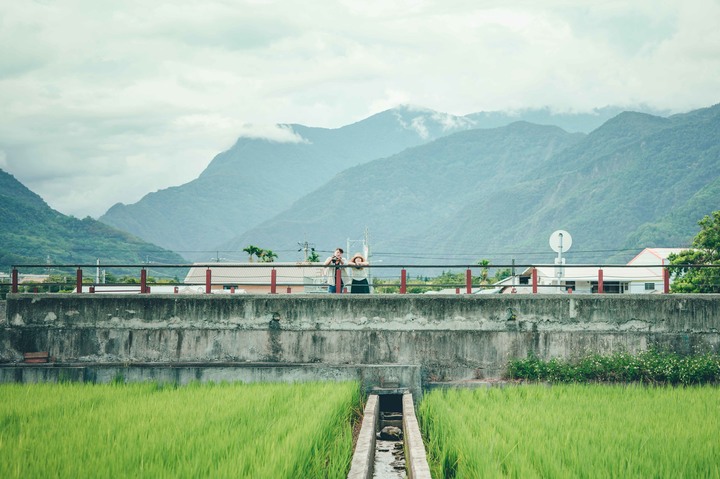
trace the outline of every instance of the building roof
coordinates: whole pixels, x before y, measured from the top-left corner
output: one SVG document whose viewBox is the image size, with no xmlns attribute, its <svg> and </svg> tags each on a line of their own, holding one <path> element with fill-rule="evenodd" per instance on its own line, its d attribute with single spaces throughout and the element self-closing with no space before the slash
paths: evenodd
<svg viewBox="0 0 720 479">
<path fill-rule="evenodd" d="M 614 266 L 602 266 L 603 281 L 662 281 L 662 268 L 654 268 Z M 597 281 L 598 277 L 599 267 L 595 266 L 575 266 L 569 267 L 566 264 L 563 268 L 563 281 Z M 539 278 L 556 278 L 556 268 L 542 266 L 537 268 Z M 526 272 L 531 275 L 530 268 Z"/>
<path fill-rule="evenodd" d="M 220 263 L 209 265 L 207 263 L 197 264 L 191 267 L 184 281 L 185 284 L 205 284 L 207 269 L 211 270 L 211 280 L 213 284 L 248 285 L 269 285 L 271 280 L 271 271 L 275 268 L 277 284 L 303 284 L 308 283 L 308 279 L 314 280 L 323 276 L 324 266 L 320 263 L 276 263 Z"/>
<path fill-rule="evenodd" d="M 667 263 L 667 259 L 670 254 L 677 254 L 688 249 L 689 248 L 646 248 L 628 262 L 628 265 L 637 264 L 647 264 L 662 265 Z"/>
</svg>

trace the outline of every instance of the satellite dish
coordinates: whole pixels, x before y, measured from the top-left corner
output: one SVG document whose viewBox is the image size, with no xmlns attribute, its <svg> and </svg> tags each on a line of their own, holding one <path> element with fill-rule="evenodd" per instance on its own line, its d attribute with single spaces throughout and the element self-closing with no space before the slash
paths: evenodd
<svg viewBox="0 0 720 479">
<path fill-rule="evenodd" d="M 555 252 L 559 253 L 568 251 L 572 245 L 572 238 L 570 234 L 566 231 L 562 230 L 557 230 L 550 235 L 549 242 L 550 246 Z"/>
</svg>

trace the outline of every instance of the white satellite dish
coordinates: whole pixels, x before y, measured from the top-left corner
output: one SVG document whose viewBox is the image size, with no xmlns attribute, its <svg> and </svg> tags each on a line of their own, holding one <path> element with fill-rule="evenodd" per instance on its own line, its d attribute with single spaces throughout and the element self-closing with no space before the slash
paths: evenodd
<svg viewBox="0 0 720 479">
<path fill-rule="evenodd" d="M 567 252 L 572 245 L 572 238 L 570 234 L 566 231 L 562 230 L 557 230 L 550 235 L 549 242 L 550 247 L 556 252 L 559 253 Z"/>
</svg>

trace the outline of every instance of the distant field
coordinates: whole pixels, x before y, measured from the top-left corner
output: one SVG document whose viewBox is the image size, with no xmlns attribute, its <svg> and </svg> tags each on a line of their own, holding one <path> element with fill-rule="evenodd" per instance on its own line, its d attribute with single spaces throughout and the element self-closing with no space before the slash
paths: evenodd
<svg viewBox="0 0 720 479">
<path fill-rule="evenodd" d="M 210 478 L 241 477 L 245 478 L 346 477 L 352 454 L 352 421 L 360 406 L 360 392 L 358 383 L 326 383 L 293 384 L 195 384 L 179 387 L 144 384 L 92 385 L 72 384 L 0 385 L 0 478 L 50 477 L 69 478 Z"/>
<path fill-rule="evenodd" d="M 601 477 L 624 478 L 720 478 L 720 389 L 716 387 L 652 387 L 608 385 L 529 385 L 513 387 L 469 390 L 434 391 L 426 395 L 419 407 L 419 417 L 434 478 L 487 478 L 504 477 L 527 478 L 594 478 Z"/>
</svg>

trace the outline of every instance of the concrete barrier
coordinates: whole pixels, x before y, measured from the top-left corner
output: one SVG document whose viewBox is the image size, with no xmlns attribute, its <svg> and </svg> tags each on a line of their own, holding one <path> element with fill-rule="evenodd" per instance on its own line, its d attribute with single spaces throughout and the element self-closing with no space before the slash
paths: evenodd
<svg viewBox="0 0 720 479">
<path fill-rule="evenodd" d="M 26 352 L 47 351 L 56 363 L 130 364 L 229 363 L 346 366 L 406 366 L 414 369 L 408 377 L 400 377 L 397 367 L 378 374 L 378 385 L 404 384 L 420 374 L 419 382 L 456 381 L 501 377 L 509 359 L 534 354 L 540 358 L 573 357 L 588 353 L 640 352 L 657 345 L 682 353 L 720 351 L 720 295 L 431 295 L 182 295 L 121 295 L 9 294 L 6 303 L 6 317 L 0 317 L 0 363 L 18 364 Z"/>
<path fill-rule="evenodd" d="M 379 400 L 377 395 L 371 393 L 368 397 L 359 434 L 354 452 L 350 470 L 348 475 L 348 479 L 372 479 L 373 475 L 376 439 L 376 435 L 379 413 Z"/>
<path fill-rule="evenodd" d="M 430 470 L 424 445 L 415 413 L 415 411 L 412 394 L 403 394 L 403 433 L 405 454 L 407 463 L 408 479 L 431 479 Z"/>
</svg>

